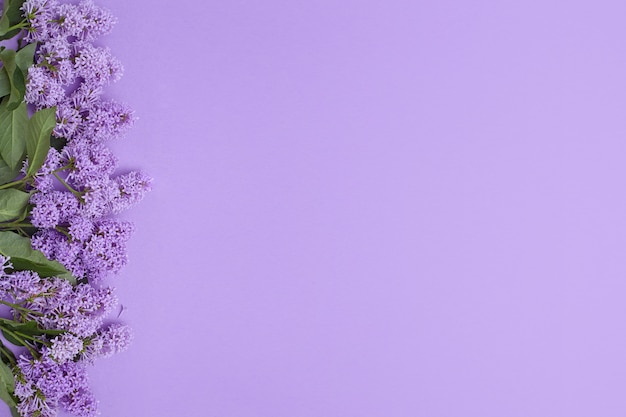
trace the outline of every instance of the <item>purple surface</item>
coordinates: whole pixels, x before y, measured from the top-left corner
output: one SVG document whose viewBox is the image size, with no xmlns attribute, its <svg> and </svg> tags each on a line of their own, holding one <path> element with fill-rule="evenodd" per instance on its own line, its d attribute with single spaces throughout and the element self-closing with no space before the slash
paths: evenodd
<svg viewBox="0 0 626 417">
<path fill-rule="evenodd" d="M 137 338 L 131 350 L 98 364 L 91 374 L 103 416 L 268 417 L 614 417 L 626 414 L 626 302 L 626 75 L 624 5 L 623 1 L 330 1 L 154 1 L 100 0 L 120 18 L 114 33 L 103 40 L 126 65 L 126 77 L 107 92 L 135 107 L 141 121 L 115 148 L 126 167 L 143 167 L 156 177 L 154 192 L 127 216 L 138 223 L 127 269 L 114 281 L 125 309 L 121 317 L 134 326 Z"/>
</svg>

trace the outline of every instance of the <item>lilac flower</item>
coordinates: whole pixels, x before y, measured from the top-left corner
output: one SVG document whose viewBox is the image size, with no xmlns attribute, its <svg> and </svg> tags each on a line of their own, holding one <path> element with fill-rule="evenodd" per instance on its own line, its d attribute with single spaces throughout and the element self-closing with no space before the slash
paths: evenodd
<svg viewBox="0 0 626 417">
<path fill-rule="evenodd" d="M 89 337 L 95 334 L 102 325 L 104 318 L 114 307 L 118 303 L 112 288 L 96 288 L 87 284 L 80 284 L 73 286 L 66 280 L 58 278 L 41 278 L 35 273 L 31 271 L 21 271 L 10 275 L 8 279 L 3 279 L 1 290 L 4 298 L 16 304 L 21 304 L 25 309 L 30 309 L 33 313 L 26 313 L 22 310 L 14 311 L 14 315 L 24 320 L 36 320 L 44 329 L 62 329 L 68 331 L 81 338 Z M 56 360 L 60 347 L 52 353 Z"/>
<path fill-rule="evenodd" d="M 61 158 L 61 154 L 54 148 L 50 148 L 50 149 L 42 167 L 39 170 L 35 176 L 33 185 L 35 189 L 41 192 L 48 192 L 52 190 L 53 186 L 52 175 L 54 171 L 60 167 Z"/>
<path fill-rule="evenodd" d="M 117 138 L 134 124 L 136 118 L 132 109 L 124 104 L 112 101 L 104 101 L 95 104 L 90 110 L 85 122 L 85 135 L 95 141 L 102 141 Z"/>
<path fill-rule="evenodd" d="M 10 299 L 19 303 L 23 302 L 34 295 L 39 294 L 42 289 L 40 283 L 40 278 L 34 271 L 18 271 L 8 275 L 4 274 L 2 279 L 0 281 L 0 296 L 4 299 Z"/>
<path fill-rule="evenodd" d="M 119 187 L 120 193 L 112 202 L 112 213 L 118 213 L 131 207 L 139 203 L 144 198 L 145 194 L 151 190 L 152 178 L 142 172 L 133 171 L 127 174 L 118 176 L 114 180 Z"/>
<path fill-rule="evenodd" d="M 97 283 L 109 273 L 117 273 L 127 262 L 127 257 L 126 244 L 134 229 L 133 223 L 107 219 L 96 222 L 96 230 L 90 239 L 86 241 L 82 257 L 86 272 L 87 277 Z"/>
<path fill-rule="evenodd" d="M 61 103 L 57 106 L 56 115 L 57 123 L 53 131 L 54 136 L 58 137 L 62 137 L 67 139 L 71 139 L 83 120 L 79 111 L 77 108 L 71 105 L 71 101 L 68 100 Z"/>
<path fill-rule="evenodd" d="M 89 389 L 85 365 L 80 362 L 67 361 L 60 364 L 55 361 L 45 353 L 39 360 L 31 357 L 20 356 L 16 369 L 15 395 L 19 398 L 18 410 L 22 416 L 40 417 L 45 416 L 56 416 L 59 404 L 76 415 L 85 416 L 94 416 L 97 412 L 95 400 L 91 401 L 78 401 L 89 407 L 73 407 L 74 404 L 78 405 L 77 400 L 81 398 L 93 398 Z M 75 414 L 76 410 L 83 414 Z"/>
<path fill-rule="evenodd" d="M 51 107 L 56 105 L 65 98 L 65 92 L 58 80 L 54 79 L 46 69 L 41 67 L 31 66 L 28 71 L 25 99 L 27 103 L 35 105 L 38 108 Z"/>
<path fill-rule="evenodd" d="M 84 387 L 77 388 L 71 393 L 66 395 L 60 399 L 61 406 L 68 412 L 79 417 L 92 417 L 98 415 L 98 403 L 93 394 L 90 390 Z"/>
<path fill-rule="evenodd" d="M 37 52 L 37 57 L 36 61 L 38 65 L 55 68 L 61 60 L 69 60 L 71 53 L 70 43 L 64 38 L 53 38 L 41 43 Z"/>
<path fill-rule="evenodd" d="M 51 18 L 48 23 L 48 30 L 51 37 L 58 39 L 65 39 L 68 37 L 78 37 L 85 29 L 87 23 L 83 14 L 80 10 L 78 6 L 71 4 L 62 4 L 55 8 L 51 14 Z"/>
<path fill-rule="evenodd" d="M 45 312 L 45 316 L 37 320 L 47 328 L 65 329 L 83 338 L 92 336 L 102 324 L 104 318 L 113 308 L 117 303 L 117 299 L 111 288 L 107 288 L 97 289 L 87 284 L 80 284 L 75 287 L 71 294 L 65 297 L 62 305 L 58 305 L 54 310 Z"/>
<path fill-rule="evenodd" d="M 86 84 L 97 86 L 103 85 L 117 81 L 121 78 L 123 72 L 123 68 L 119 60 L 113 56 L 108 48 L 104 48 L 96 47 L 89 43 L 81 42 L 73 43 L 74 53 L 73 60 L 75 69 L 78 75 L 84 79 Z"/>
<path fill-rule="evenodd" d="M 70 240 L 65 235 L 54 229 L 45 229 L 37 232 L 31 239 L 31 244 L 32 248 L 40 251 L 49 259 L 57 260 L 76 277 L 85 277 L 85 270 L 81 256 L 83 249 L 83 243 L 76 240 Z"/>
<path fill-rule="evenodd" d="M 68 227 L 68 231 L 72 238 L 77 241 L 84 241 L 90 238 L 94 231 L 94 225 L 92 221 L 88 218 L 78 215 L 73 217 L 68 221 L 69 225 Z"/>
<path fill-rule="evenodd" d="M 49 352 L 50 357 L 61 364 L 73 359 L 83 348 L 83 340 L 80 338 L 68 333 L 65 333 L 53 339 Z"/>
<path fill-rule="evenodd" d="M 93 218 L 99 218 L 104 216 L 110 212 L 112 207 L 112 201 L 119 197 L 120 191 L 116 183 L 108 177 L 96 178 L 92 179 L 85 184 L 83 198 L 83 204 L 81 207 L 81 213 L 85 216 Z"/>
<path fill-rule="evenodd" d="M 74 107 L 81 112 L 88 111 L 95 103 L 99 101 L 100 96 L 102 93 L 102 87 L 83 83 L 70 95 L 70 99 Z"/>
<path fill-rule="evenodd" d="M 82 186 L 108 178 L 114 171 L 117 165 L 117 159 L 110 149 L 101 144 L 90 144 L 84 141 L 76 140 L 66 146 L 63 150 L 64 157 L 67 163 L 71 165 L 68 175 L 68 180 L 75 184 Z"/>
<path fill-rule="evenodd" d="M 82 357 L 86 360 L 90 362 L 97 358 L 107 358 L 124 351 L 129 347 L 133 339 L 132 329 L 127 325 L 120 323 L 114 323 L 99 331 L 95 337 L 91 338 L 87 343 Z"/>
<path fill-rule="evenodd" d="M 94 41 L 98 36 L 110 33 L 113 26 L 116 22 L 116 18 L 107 10 L 95 5 L 92 0 L 82 0 L 79 5 L 79 10 L 85 22 L 81 32 L 77 35 L 81 40 Z"/>
<path fill-rule="evenodd" d="M 56 0 L 26 0 L 23 4 L 21 8 L 27 21 L 29 22 L 29 26 L 27 29 L 27 33 L 24 39 L 26 42 L 43 41 L 49 39 L 48 22 L 50 20 L 57 5 Z"/>
<path fill-rule="evenodd" d="M 6 276 L 5 274 L 5 270 L 7 269 L 11 269 L 14 267 L 13 266 L 10 261 L 10 257 L 6 257 L 0 254 L 0 277 L 2 277 Z M 1 284 L 1 279 L 0 282 Z"/>
<path fill-rule="evenodd" d="M 72 217 L 76 215 L 79 209 L 79 204 L 77 198 L 71 192 L 63 191 L 52 191 L 47 193 L 36 193 L 31 196 L 30 201 L 34 206 L 31 212 L 31 223 L 35 226 L 41 228 L 52 228 L 62 223 L 66 222 Z"/>
</svg>

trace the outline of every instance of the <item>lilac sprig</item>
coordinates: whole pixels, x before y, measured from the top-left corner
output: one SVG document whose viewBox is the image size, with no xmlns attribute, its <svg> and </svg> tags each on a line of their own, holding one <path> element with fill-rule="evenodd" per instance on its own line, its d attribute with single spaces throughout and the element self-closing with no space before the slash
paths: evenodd
<svg viewBox="0 0 626 417">
<path fill-rule="evenodd" d="M 1 72 L 7 77 L 0 76 L 0 95 L 0 123 L 13 123 L 9 130 L 17 135 L 0 141 L 18 145 L 8 148 L 0 145 L 0 200 L 5 206 L 0 212 L 0 304 L 9 310 L 10 317 L 0 317 L 0 396 L 21 417 L 55 416 L 60 408 L 79 417 L 91 417 L 97 414 L 97 402 L 89 387 L 86 367 L 99 358 L 107 358 L 128 348 L 133 336 L 131 329 L 123 323 L 110 323 L 107 318 L 118 305 L 114 289 L 106 284 L 106 280 L 120 271 L 127 262 L 127 244 L 134 230 L 134 224 L 114 217 L 139 203 L 152 188 L 152 179 L 142 171 L 118 172 L 118 160 L 108 146 L 109 141 L 120 139 L 137 120 L 133 110 L 125 104 L 103 98 L 103 88 L 119 80 L 124 68 L 108 47 L 96 46 L 93 42 L 110 31 L 117 20 L 110 12 L 89 0 L 73 4 L 55 0 L 5 0 L 0 22 L 0 40 L 17 38 L 18 50 L 0 49 Z"/>
</svg>

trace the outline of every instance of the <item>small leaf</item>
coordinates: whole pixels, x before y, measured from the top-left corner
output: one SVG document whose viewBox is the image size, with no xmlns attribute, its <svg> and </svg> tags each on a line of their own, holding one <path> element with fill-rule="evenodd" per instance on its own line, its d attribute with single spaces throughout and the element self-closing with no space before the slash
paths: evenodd
<svg viewBox="0 0 626 417">
<path fill-rule="evenodd" d="M 3 68 L 1 69 L 0 70 L 0 97 L 3 97 L 9 94 L 10 94 L 11 89 L 11 85 L 7 74 L 5 69 Z"/>
<path fill-rule="evenodd" d="M 0 18 L 0 39 L 8 39 L 8 37 L 6 37 L 7 32 L 8 32 L 10 27 L 10 23 L 8 15 L 4 12 Z M 6 1 L 5 4 L 5 8 L 7 4 L 7 2 Z"/>
<path fill-rule="evenodd" d="M 21 341 L 17 339 L 11 334 L 9 328 L 7 332 L 5 329 L 2 329 L 2 336 L 10 343 L 16 346 L 21 346 L 23 345 L 22 341 Z"/>
<path fill-rule="evenodd" d="M 4 102 L 0 107 L 0 155 L 5 162 L 13 169 L 17 168 L 21 166 L 25 155 L 26 140 L 26 136 L 28 124 L 28 113 L 26 103 L 22 102 L 15 110 L 9 111 Z"/>
<path fill-rule="evenodd" d="M 32 249 L 30 239 L 9 231 L 0 231 L 0 254 L 10 257 L 14 270 L 31 270 L 36 272 L 42 277 L 48 277 L 55 276 L 69 281 L 73 284 L 76 284 L 76 278 L 62 265 L 58 262 L 47 259 L 42 252 Z"/>
<path fill-rule="evenodd" d="M 27 174 L 29 176 L 36 174 L 39 169 L 44 163 L 50 148 L 50 139 L 52 131 L 56 124 L 56 107 L 51 107 L 36 112 L 29 121 L 27 130 L 26 141 L 26 148 L 29 164 Z"/>
<path fill-rule="evenodd" d="M 13 393 L 15 387 L 14 376 L 12 372 L 10 367 L 5 363 L 2 361 L 0 361 L 0 379 L 1 379 L 5 382 L 10 393 Z"/>
<path fill-rule="evenodd" d="M 17 67 L 21 70 L 24 75 L 28 74 L 28 68 L 33 65 L 34 61 L 34 54 L 37 46 L 36 42 L 29 44 L 25 46 L 16 53 L 15 59 Z"/>
<path fill-rule="evenodd" d="M 30 198 L 30 194 L 16 189 L 4 189 L 0 191 L 0 222 L 7 222 L 19 218 L 23 213 L 27 205 Z"/>
<path fill-rule="evenodd" d="M 21 70 L 17 65 L 15 58 L 16 54 L 14 50 L 10 49 L 4 49 L 0 54 L 0 59 L 2 62 L 6 71 L 10 82 L 11 88 L 9 100 L 7 106 L 9 110 L 15 109 L 23 100 L 25 92 L 25 81 L 24 76 Z"/>
<path fill-rule="evenodd" d="M 11 393 L 9 393 L 8 388 L 5 382 L 4 381 L 0 381 L 0 399 L 1 399 L 10 407 L 15 407 L 16 403 L 15 399 Z"/>
<path fill-rule="evenodd" d="M 4 160 L 0 157 L 0 184 L 5 184 L 14 180 L 17 176 L 19 169 L 15 169 L 8 166 Z"/>
</svg>

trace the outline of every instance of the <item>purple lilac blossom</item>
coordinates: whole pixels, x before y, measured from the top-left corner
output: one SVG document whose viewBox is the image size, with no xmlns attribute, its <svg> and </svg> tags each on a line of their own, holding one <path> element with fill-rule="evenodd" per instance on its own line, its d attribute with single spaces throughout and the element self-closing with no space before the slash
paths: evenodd
<svg viewBox="0 0 626 417">
<path fill-rule="evenodd" d="M 130 128 L 136 120 L 133 110 L 125 104 L 112 101 L 101 101 L 94 104 L 90 110 L 85 120 L 84 131 L 86 137 L 96 142 L 114 139 L 120 136 Z"/>
<path fill-rule="evenodd" d="M 49 34 L 52 38 L 65 40 L 69 37 L 78 37 L 84 29 L 86 24 L 84 15 L 80 11 L 78 6 L 71 4 L 62 4 L 55 8 L 51 13 L 51 18 L 48 23 L 48 30 Z"/>
<path fill-rule="evenodd" d="M 92 0 L 82 0 L 79 5 L 79 10 L 82 16 L 84 23 L 81 32 L 77 35 L 80 39 L 88 41 L 93 41 L 102 35 L 110 33 L 117 20 L 108 10 L 95 5 Z"/>
<path fill-rule="evenodd" d="M 90 238 L 94 231 L 94 227 L 93 221 L 83 216 L 78 215 L 73 217 L 68 221 L 69 225 L 68 227 L 68 231 L 70 235 L 74 240 L 82 242 Z"/>
<path fill-rule="evenodd" d="M 25 100 L 27 103 L 32 104 L 38 108 L 52 107 L 65 100 L 65 92 L 62 86 L 57 80 L 50 76 L 49 71 L 42 67 L 31 66 L 28 70 L 27 83 L 26 87 Z"/>
<path fill-rule="evenodd" d="M 49 352 L 50 357 L 60 364 L 61 364 L 73 359 L 83 348 L 83 340 L 80 338 L 69 333 L 65 333 L 56 337 L 52 340 Z"/>
<path fill-rule="evenodd" d="M 41 228 L 53 228 L 62 223 L 64 223 L 77 214 L 79 209 L 79 202 L 75 195 L 67 191 L 52 191 L 47 193 L 34 193 L 30 199 L 30 201 L 34 206 L 31 211 L 31 223 L 35 226 Z"/>
<path fill-rule="evenodd" d="M 75 185 L 83 186 L 101 178 L 108 178 L 115 170 L 117 166 L 117 159 L 110 149 L 102 144 L 91 144 L 84 141 L 76 140 L 66 146 L 63 150 L 64 163 L 70 165 L 67 177 L 68 181 Z"/>
<path fill-rule="evenodd" d="M 113 323 L 98 332 L 96 336 L 91 339 L 85 349 L 83 357 L 90 361 L 96 358 L 107 358 L 124 351 L 129 347 L 133 339 L 132 329 L 127 325 L 120 323 Z"/>
<path fill-rule="evenodd" d="M 84 249 L 82 253 L 82 258 L 85 268 L 87 277 L 95 282 L 99 282 L 109 273 L 118 273 L 127 262 L 127 257 L 126 244 L 134 229 L 133 223 L 109 219 L 105 219 L 96 223 L 96 229 L 94 234 L 85 243 Z"/>
<path fill-rule="evenodd" d="M 54 136 L 58 137 L 69 138 L 73 136 L 83 119 L 79 110 L 71 104 L 71 100 L 66 100 L 58 104 L 56 112 L 57 123 L 53 131 Z"/>
<path fill-rule="evenodd" d="M 32 271 L 20 271 L 4 276 L 0 282 L 0 293 L 1 297 L 32 311 L 27 313 L 23 310 L 17 309 L 13 310 L 14 317 L 24 321 L 34 320 L 45 329 L 60 329 L 68 331 L 79 337 L 85 338 L 94 335 L 101 326 L 106 315 L 110 313 L 117 303 L 117 299 L 112 288 L 107 287 L 97 288 L 87 284 L 80 284 L 73 286 L 66 280 L 59 278 L 42 278 L 36 273 Z"/>
<path fill-rule="evenodd" d="M 36 190 L 42 192 L 48 192 L 53 190 L 54 184 L 52 174 L 60 167 L 61 159 L 61 155 L 55 148 L 50 148 L 43 165 L 35 175 L 33 185 Z"/>
<path fill-rule="evenodd" d="M 67 411 L 75 416 L 84 417 L 92 417 L 98 414 L 98 403 L 93 394 L 87 387 L 81 387 L 64 396 L 60 400 L 60 405 Z"/>
<path fill-rule="evenodd" d="M 43 41 L 47 40 L 50 36 L 48 28 L 48 22 L 52 19 L 54 10 L 57 6 L 57 2 L 54 0 L 26 0 L 21 7 L 25 17 L 29 23 L 28 29 L 24 38 L 25 42 Z"/>
<path fill-rule="evenodd" d="M 95 41 L 99 36 L 110 33 L 117 19 L 107 10 L 96 5 L 90 0 L 82 0 L 79 5 L 67 4 L 59 5 L 56 0 L 26 0 L 21 8 L 29 24 L 25 38 L 26 42 L 43 41 L 55 38 L 74 38 L 84 41 Z"/>
<path fill-rule="evenodd" d="M 73 56 L 74 68 L 78 76 L 82 77 L 86 83 L 94 86 L 106 84 L 117 81 L 121 78 L 123 72 L 123 68 L 120 61 L 112 55 L 108 48 L 96 47 L 87 42 L 77 42 L 72 45 L 74 51 Z"/>
<path fill-rule="evenodd" d="M 152 178 L 142 172 L 133 171 L 119 176 L 114 179 L 119 188 L 120 192 L 119 196 L 112 201 L 112 213 L 118 213 L 131 207 L 139 203 L 151 189 L 152 183 Z"/>
<path fill-rule="evenodd" d="M 85 234 L 79 235 L 82 240 L 70 239 L 63 234 L 53 229 L 40 230 L 32 238 L 32 245 L 33 249 L 39 250 L 50 259 L 56 260 L 66 267 L 74 276 L 88 278 L 90 282 L 100 282 L 108 273 L 117 273 L 127 262 L 127 255 L 126 244 L 130 237 L 134 228 L 132 223 L 110 219 L 101 219 L 89 225 L 93 231 L 87 239 Z"/>
<path fill-rule="evenodd" d="M 92 179 L 84 185 L 83 203 L 81 207 L 81 211 L 85 216 L 96 219 L 96 218 L 100 218 L 110 213 L 112 208 L 112 201 L 118 197 L 121 192 L 114 181 L 108 177 Z"/>
<path fill-rule="evenodd" d="M 22 416 L 56 416 L 59 404 L 68 411 L 78 416 L 93 416 L 97 414 L 97 403 L 93 398 L 88 385 L 85 364 L 80 362 L 67 361 L 60 364 L 51 358 L 45 347 L 41 358 L 37 359 L 25 355 L 20 356 L 16 369 L 16 379 L 15 394 L 19 399 L 17 408 Z"/>
</svg>

